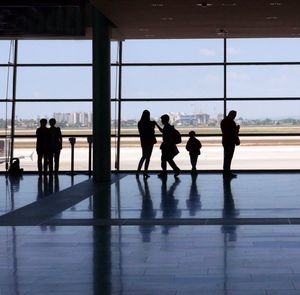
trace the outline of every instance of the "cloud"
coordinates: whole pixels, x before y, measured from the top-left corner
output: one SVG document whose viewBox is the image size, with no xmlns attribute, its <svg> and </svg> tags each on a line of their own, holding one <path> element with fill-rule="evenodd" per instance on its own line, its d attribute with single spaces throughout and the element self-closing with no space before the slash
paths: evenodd
<svg viewBox="0 0 300 295">
<path fill-rule="evenodd" d="M 230 45 L 227 49 L 227 53 L 233 56 L 238 56 L 240 53 L 241 52 L 237 49 L 233 47 L 230 47 Z"/>
<path fill-rule="evenodd" d="M 205 48 L 201 48 L 199 51 L 199 52 L 201 55 L 209 57 L 214 56 L 216 55 L 215 51 L 210 49 Z"/>
</svg>

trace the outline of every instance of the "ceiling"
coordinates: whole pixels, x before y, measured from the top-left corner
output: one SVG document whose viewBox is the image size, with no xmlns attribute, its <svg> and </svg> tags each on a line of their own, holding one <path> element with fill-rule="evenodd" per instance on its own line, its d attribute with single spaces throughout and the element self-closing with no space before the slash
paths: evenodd
<svg viewBox="0 0 300 295">
<path fill-rule="evenodd" d="M 202 1 L 192 0 L 90 0 L 114 25 L 113 34 L 113 38 L 118 39 L 138 39 L 183 38 L 222 38 L 225 36 L 232 38 L 249 37 L 247 38 L 268 37 L 300 37 L 300 0 L 217 0 Z"/>
</svg>

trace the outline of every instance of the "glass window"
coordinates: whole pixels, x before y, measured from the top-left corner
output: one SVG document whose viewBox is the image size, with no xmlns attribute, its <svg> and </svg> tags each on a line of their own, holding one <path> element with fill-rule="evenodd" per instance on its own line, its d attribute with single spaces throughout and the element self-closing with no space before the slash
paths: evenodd
<svg viewBox="0 0 300 295">
<path fill-rule="evenodd" d="M 114 41 L 112 41 L 111 44 L 111 63 L 115 63 L 119 61 L 119 49 L 118 42 Z"/>
<path fill-rule="evenodd" d="M 92 98 L 92 71 L 91 67 L 19 67 L 17 77 L 17 97 L 20 98 L 43 99 L 43 98 L 56 99 Z"/>
<path fill-rule="evenodd" d="M 92 63 L 92 40 L 21 40 L 18 44 L 18 62 L 21 63 L 87 63 Z"/>
<path fill-rule="evenodd" d="M 300 106 L 300 101 L 227 101 L 228 111 L 232 109 L 237 111 L 237 117 L 236 121 L 241 125 L 240 133 L 300 133 L 300 116 L 299 112 Z"/>
<path fill-rule="evenodd" d="M 0 99 L 7 99 L 5 98 L 11 99 L 12 97 L 13 76 L 13 68 L 11 67 L 0 67 Z"/>
<path fill-rule="evenodd" d="M 122 97 L 125 98 L 217 98 L 223 96 L 223 67 L 214 66 L 206 67 L 188 67 L 184 66 L 160 67 L 123 67 Z"/>
<path fill-rule="evenodd" d="M 227 62 L 277 62 L 300 61 L 300 38 L 262 38 L 258 39 L 227 39 Z"/>
<path fill-rule="evenodd" d="M 239 169 L 244 170 L 249 169 L 253 170 L 268 169 L 299 169 L 299 144 L 300 136 L 262 136 L 246 137 L 240 136 L 241 146 L 236 147 L 232 163 L 232 169 Z"/>
<path fill-rule="evenodd" d="M 39 124 L 40 118 L 56 118 L 57 126 L 61 127 L 63 132 L 66 134 L 81 134 L 85 132 L 90 133 L 92 121 L 92 103 L 84 103 L 74 102 L 70 103 L 62 102 L 16 102 L 16 119 L 15 123 L 18 130 L 18 134 L 35 135 L 35 131 Z"/>
<path fill-rule="evenodd" d="M 221 143 L 221 137 L 206 137 L 196 136 L 201 141 L 202 145 L 201 154 L 198 159 L 197 168 L 200 170 L 205 170 L 222 169 L 223 157 L 223 149 Z M 136 170 L 141 156 L 142 156 L 142 151 L 140 146 L 139 137 L 131 137 L 129 138 L 122 138 L 121 142 L 120 165 L 121 170 Z M 185 148 L 188 138 L 188 137 L 182 137 L 182 143 L 178 145 L 179 153 L 174 159 L 179 168 L 183 170 L 190 170 L 191 168 L 189 154 Z M 149 166 L 149 170 L 161 170 L 161 150 L 159 149 L 161 141 L 160 137 L 156 139 L 158 142 L 154 146 Z M 169 165 L 167 169 L 171 169 Z"/>
<path fill-rule="evenodd" d="M 227 91 L 228 97 L 235 97 L 239 98 L 250 97 L 300 97 L 299 79 L 300 71 L 300 65 L 283 65 L 279 66 L 228 66 L 228 84 Z"/>
<path fill-rule="evenodd" d="M 218 102 L 216 101 L 212 102 L 202 101 L 189 101 L 187 102 L 172 102 L 171 104 L 168 102 L 122 102 L 122 111 L 121 132 L 123 135 L 130 134 L 138 134 L 137 125 L 143 111 L 143 110 L 147 109 L 151 112 L 151 117 L 160 124 L 160 116 L 166 113 L 169 114 L 171 123 L 173 124 L 184 133 L 188 134 L 189 131 L 193 129 L 198 133 L 207 134 L 207 133 L 214 134 L 220 132 L 219 127 L 220 118 L 223 118 L 222 112 L 223 110 L 223 101 Z M 158 129 L 155 133 L 159 134 Z"/>
<path fill-rule="evenodd" d="M 13 41 L 4 40 L 0 40 L 0 53 L 1 51 L 0 58 L 0 64 L 8 64 L 8 62 L 12 62 L 13 61 L 14 51 Z"/>
<path fill-rule="evenodd" d="M 185 39 L 183 40 L 128 40 L 123 43 L 123 50 L 124 54 L 123 61 L 130 63 L 140 62 L 141 63 L 150 63 L 161 62 L 165 63 L 170 62 L 174 63 L 185 62 L 223 62 L 223 39 Z"/>
</svg>

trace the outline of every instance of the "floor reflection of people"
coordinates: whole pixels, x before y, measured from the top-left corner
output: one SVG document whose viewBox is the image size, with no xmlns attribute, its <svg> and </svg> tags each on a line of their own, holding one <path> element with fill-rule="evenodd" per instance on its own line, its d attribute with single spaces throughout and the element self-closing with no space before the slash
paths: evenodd
<svg viewBox="0 0 300 295">
<path fill-rule="evenodd" d="M 235 202 L 232 193 L 231 188 L 231 184 L 232 178 L 227 178 L 226 176 L 223 180 L 224 201 L 223 212 L 222 214 L 223 220 L 236 218 L 239 214 L 239 212 L 235 207 Z M 227 225 L 226 224 L 222 226 L 222 232 L 223 232 L 229 235 L 228 236 L 229 241 L 235 241 L 236 239 L 236 226 L 235 224 Z"/>
<path fill-rule="evenodd" d="M 51 194 L 59 192 L 60 190 L 59 178 L 58 175 L 49 175 L 49 179 L 46 175 L 43 176 L 39 175 L 37 185 L 37 200 L 38 200 L 47 196 L 50 196 Z M 56 227 L 54 225 L 50 225 L 49 228 L 51 231 L 55 231 Z M 45 225 L 41 225 L 40 227 L 43 231 L 47 230 L 47 226 Z M 60 213 L 56 215 L 58 216 L 57 217 L 62 214 Z"/>
<path fill-rule="evenodd" d="M 143 179 L 144 188 L 139 178 L 137 178 L 138 187 L 140 194 L 142 197 L 142 207 L 140 216 L 141 220 L 150 220 L 156 217 L 156 212 L 153 208 L 153 204 L 150 193 L 148 182 L 146 178 Z M 143 242 L 150 242 L 151 240 L 151 234 L 155 229 L 155 225 L 141 225 L 139 229 L 142 235 Z"/>
<path fill-rule="evenodd" d="M 179 218 L 181 215 L 181 210 L 177 208 L 179 200 L 175 199 L 174 193 L 180 182 L 179 178 L 175 178 L 175 180 L 168 190 L 167 187 L 167 178 L 161 178 L 162 182 L 161 191 L 161 204 L 162 216 L 164 219 L 168 219 Z M 168 234 L 171 227 L 174 227 L 174 225 L 167 224 L 162 226 L 162 233 L 164 234 Z"/>
<path fill-rule="evenodd" d="M 20 188 L 20 183 L 23 178 L 23 176 L 21 175 L 17 176 L 13 175 L 9 175 L 8 177 L 10 185 L 10 209 L 11 211 L 15 209 L 15 195 L 14 197 L 15 192 L 19 192 Z"/>
<path fill-rule="evenodd" d="M 190 190 L 189 199 L 186 200 L 186 204 L 187 208 L 189 211 L 190 216 L 195 216 L 197 211 L 201 210 L 201 204 L 200 195 L 198 191 L 197 182 L 197 174 L 192 174 L 191 176 L 192 180 Z"/>
<path fill-rule="evenodd" d="M 223 239 L 224 243 L 223 248 L 224 253 L 223 256 L 223 270 L 224 280 L 223 287 L 226 295 L 228 287 L 227 284 L 228 280 L 227 271 L 227 261 L 229 260 L 227 250 L 227 242 L 234 242 L 237 240 L 237 236 L 236 232 L 237 226 L 232 219 L 236 218 L 239 214 L 239 211 L 235 207 L 235 202 L 232 194 L 231 185 L 232 178 L 228 177 L 223 177 L 223 182 L 224 202 L 223 211 L 222 215 L 224 224 L 221 228 L 221 230 L 224 235 Z M 226 219 L 227 221 L 231 220 L 230 224 L 226 224 Z"/>
</svg>

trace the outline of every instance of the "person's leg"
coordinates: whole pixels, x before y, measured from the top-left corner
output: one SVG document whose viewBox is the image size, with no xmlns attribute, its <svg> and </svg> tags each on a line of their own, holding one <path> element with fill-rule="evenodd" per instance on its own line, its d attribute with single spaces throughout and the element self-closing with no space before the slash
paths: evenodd
<svg viewBox="0 0 300 295">
<path fill-rule="evenodd" d="M 146 158 L 145 155 L 145 148 L 146 147 L 142 146 L 142 156 L 139 162 L 138 166 L 137 171 L 141 171 L 142 167 L 143 164 Z"/>
<path fill-rule="evenodd" d="M 174 161 L 172 157 L 171 159 L 170 156 L 167 160 L 167 161 L 172 168 L 175 173 L 174 176 L 176 177 L 180 174 L 180 170 L 179 168 Z"/>
<path fill-rule="evenodd" d="M 146 148 L 148 149 L 145 149 L 145 155 L 144 153 L 145 159 L 145 171 L 148 171 L 148 169 L 150 161 L 151 155 L 152 155 L 153 145 L 150 146 Z"/>
<path fill-rule="evenodd" d="M 44 163 L 43 161 L 44 173 L 46 174 L 48 169 L 49 161 L 49 154 L 45 153 L 44 152 L 43 159 Z"/>
<path fill-rule="evenodd" d="M 48 161 L 49 169 L 49 173 L 53 173 L 53 166 L 54 152 L 53 154 L 52 152 L 48 154 Z M 46 161 L 46 156 L 45 159 L 44 161 Z"/>
<path fill-rule="evenodd" d="M 167 165 L 167 161 L 165 153 L 164 153 L 162 149 L 161 162 L 161 164 L 162 172 L 158 174 L 158 177 L 163 177 L 167 175 L 166 171 Z"/>
<path fill-rule="evenodd" d="M 197 160 L 198 156 L 197 154 L 190 154 L 190 158 L 193 172 L 194 171 L 196 171 Z"/>
<path fill-rule="evenodd" d="M 230 173 L 231 169 L 231 164 L 235 148 L 235 145 L 233 144 L 234 145 L 230 144 L 232 145 L 224 145 L 224 158 L 223 167 L 224 173 Z"/>
<path fill-rule="evenodd" d="M 38 168 L 38 172 L 41 173 L 43 172 L 43 164 L 42 166 L 43 155 L 42 153 L 38 153 L 37 156 L 37 162 Z"/>
<path fill-rule="evenodd" d="M 59 165 L 60 151 L 57 151 L 54 155 L 54 162 L 55 168 L 54 166 L 55 172 L 56 174 L 59 170 Z"/>
</svg>

